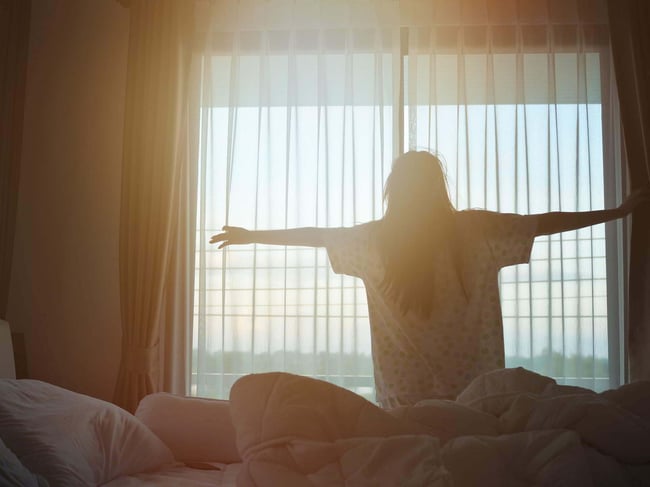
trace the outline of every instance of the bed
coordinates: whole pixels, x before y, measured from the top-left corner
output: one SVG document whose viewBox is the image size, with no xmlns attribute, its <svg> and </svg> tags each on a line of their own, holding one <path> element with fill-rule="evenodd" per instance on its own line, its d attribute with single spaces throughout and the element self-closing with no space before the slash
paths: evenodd
<svg viewBox="0 0 650 487">
<path fill-rule="evenodd" d="M 235 383 L 228 402 L 158 393 L 143 398 L 134 416 L 109 403 L 35 380 L 0 379 L 0 485 L 33 486 L 232 486 L 254 487 L 371 486 L 441 486 L 472 487 L 557 486 L 584 487 L 650 486 L 650 382 L 642 381 L 598 394 L 586 389 L 559 385 L 552 379 L 521 368 L 495 370 L 476 378 L 454 401 L 428 400 L 411 407 L 385 411 L 353 393 L 323 381 L 280 372 L 247 375 Z"/>
</svg>

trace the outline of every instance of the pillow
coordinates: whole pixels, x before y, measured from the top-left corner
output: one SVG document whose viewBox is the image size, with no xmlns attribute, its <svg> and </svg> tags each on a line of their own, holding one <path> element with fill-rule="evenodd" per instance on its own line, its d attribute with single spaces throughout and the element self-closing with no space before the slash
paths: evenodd
<svg viewBox="0 0 650 487">
<path fill-rule="evenodd" d="M 37 474 L 41 475 L 53 486 L 85 486 L 101 484 L 120 476 L 157 469 L 163 465 L 173 462 L 173 456 L 166 446 L 134 416 L 113 404 L 70 391 L 41 381 L 2 379 L 0 383 L 0 436 L 25 467 Z"/>
<path fill-rule="evenodd" d="M 176 460 L 186 462 L 208 462 L 233 463 L 242 461 L 237 449 L 235 429 L 230 417 L 230 401 L 180 396 L 167 393 L 154 393 L 142 399 L 134 414 L 170 448 Z"/>
<path fill-rule="evenodd" d="M 47 487 L 48 483 L 40 476 L 36 475 L 31 472 L 24 466 L 10 449 L 0 440 L 0 485 L 7 487 L 11 486 L 20 487 Z"/>
</svg>

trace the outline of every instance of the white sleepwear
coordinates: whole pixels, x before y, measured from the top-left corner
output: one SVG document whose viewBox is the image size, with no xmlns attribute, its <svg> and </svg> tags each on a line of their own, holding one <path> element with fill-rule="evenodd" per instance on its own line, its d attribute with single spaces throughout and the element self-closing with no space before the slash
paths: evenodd
<svg viewBox="0 0 650 487">
<path fill-rule="evenodd" d="M 385 408 L 414 404 L 426 398 L 454 398 L 475 377 L 484 372 L 504 366 L 502 318 L 498 287 L 498 272 L 501 267 L 528 262 L 535 232 L 535 219 L 519 215 L 476 210 L 468 210 L 455 213 L 461 246 L 462 285 L 452 265 L 453 259 L 438 256 L 431 289 L 434 310 L 428 318 L 413 312 L 402 313 L 396 301 L 381 290 L 384 271 L 375 236 L 378 222 L 371 222 L 330 232 L 325 244 L 334 272 L 359 277 L 364 281 L 368 301 L 377 401 Z"/>
</svg>

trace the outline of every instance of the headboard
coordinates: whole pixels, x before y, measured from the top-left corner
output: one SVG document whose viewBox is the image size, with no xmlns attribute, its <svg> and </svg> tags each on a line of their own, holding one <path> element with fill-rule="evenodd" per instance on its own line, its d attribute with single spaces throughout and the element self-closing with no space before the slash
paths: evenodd
<svg viewBox="0 0 650 487">
<path fill-rule="evenodd" d="M 14 379 L 16 378 L 16 374 L 13 349 L 12 338 L 9 323 L 3 320 L 0 320 L 0 378 L 9 378 Z"/>
</svg>

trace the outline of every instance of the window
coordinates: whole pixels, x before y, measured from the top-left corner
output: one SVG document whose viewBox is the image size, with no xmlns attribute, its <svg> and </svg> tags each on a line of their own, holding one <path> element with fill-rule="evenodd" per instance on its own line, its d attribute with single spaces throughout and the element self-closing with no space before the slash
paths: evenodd
<svg viewBox="0 0 650 487">
<path fill-rule="evenodd" d="M 607 166 L 603 125 L 608 101 L 602 97 L 610 61 L 575 28 L 579 42 L 550 49 L 546 38 L 543 50 L 518 41 L 493 50 L 496 31 L 484 27 L 487 41 L 477 46 L 466 29 L 336 29 L 280 31 L 243 31 L 228 37 L 228 49 L 211 49 L 202 59 L 203 100 L 192 358 L 192 394 L 226 398 L 235 379 L 252 372 L 283 370 L 326 379 L 374 400 L 371 350 L 365 292 L 362 281 L 332 273 L 325 250 L 254 245 L 218 250 L 206 243 L 225 224 L 264 229 L 309 226 L 347 226 L 381 217 L 383 183 L 396 153 L 409 148 L 438 150 L 446 162 L 451 195 L 458 209 L 474 207 L 521 213 L 589 210 L 611 205 L 614 189 L 603 176 Z M 557 378 L 559 382 L 603 389 L 618 383 L 618 317 L 615 305 L 619 268 L 612 266 L 616 226 L 599 226 L 536 240 L 530 265 L 505 268 L 500 275 L 507 366 L 521 365 Z"/>
</svg>

